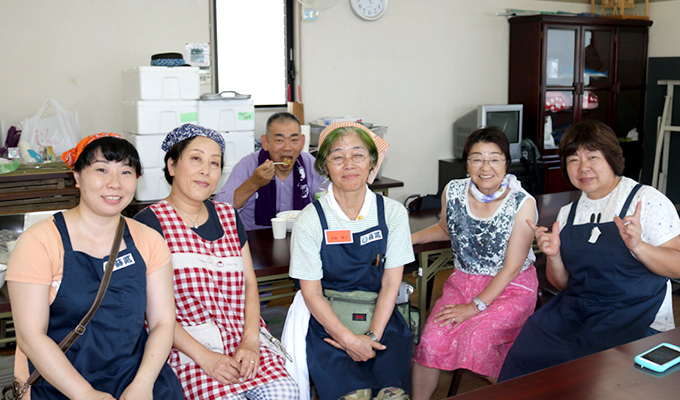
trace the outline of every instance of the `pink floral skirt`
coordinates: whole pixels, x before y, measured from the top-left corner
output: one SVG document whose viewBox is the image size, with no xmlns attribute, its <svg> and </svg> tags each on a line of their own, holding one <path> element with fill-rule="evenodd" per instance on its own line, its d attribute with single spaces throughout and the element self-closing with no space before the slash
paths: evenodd
<svg viewBox="0 0 680 400">
<path fill-rule="evenodd" d="M 436 302 L 425 325 L 420 342 L 415 351 L 414 361 L 426 367 L 447 370 L 466 369 L 485 376 L 497 377 L 507 354 L 514 341 L 528 318 L 535 310 L 538 284 L 535 268 L 532 266 L 516 277 L 487 309 L 452 329 L 450 325 L 442 327 L 433 322 L 434 317 L 446 304 L 461 304 L 470 303 L 480 292 L 484 290 L 493 278 L 492 276 L 467 274 L 456 269 L 443 285 L 443 294 Z"/>
</svg>

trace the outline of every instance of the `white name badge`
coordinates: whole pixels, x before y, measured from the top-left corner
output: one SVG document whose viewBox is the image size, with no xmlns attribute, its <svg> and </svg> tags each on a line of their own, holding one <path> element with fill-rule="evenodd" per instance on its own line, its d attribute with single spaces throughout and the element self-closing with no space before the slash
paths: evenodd
<svg viewBox="0 0 680 400">
<path fill-rule="evenodd" d="M 589 238 L 588 242 L 592 244 L 595 244 L 601 234 L 601 232 L 597 226 L 592 229 L 590 238 Z"/>
<path fill-rule="evenodd" d="M 378 230 L 371 232 L 360 237 L 360 245 L 364 245 L 378 240 L 382 240 L 383 238 L 382 232 L 381 230 Z"/>
<path fill-rule="evenodd" d="M 133 256 L 130 252 L 117 258 L 115 263 L 113 269 L 114 272 L 121 269 L 125 268 L 136 263 Z M 106 262 L 102 264 L 105 271 L 107 262 Z"/>
</svg>

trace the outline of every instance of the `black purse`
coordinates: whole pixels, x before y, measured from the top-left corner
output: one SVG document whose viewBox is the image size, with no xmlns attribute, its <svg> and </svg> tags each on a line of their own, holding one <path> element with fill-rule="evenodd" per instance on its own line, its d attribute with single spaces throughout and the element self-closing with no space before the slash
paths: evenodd
<svg viewBox="0 0 680 400">
<path fill-rule="evenodd" d="M 64 337 L 58 345 L 64 353 L 69 349 L 79 336 L 84 333 L 87 325 L 90 321 L 100 305 L 107 290 L 118 254 L 125 226 L 125 219 L 121 216 L 104 274 L 96 297 L 90 309 L 81 320 L 77 327 Z M 40 381 L 41 377 L 39 372 L 36 368 L 22 387 L 16 379 L 11 385 L 5 386 L 2 390 L 2 400 L 9 400 L 22 399 L 25 394 L 30 387 Z"/>
</svg>

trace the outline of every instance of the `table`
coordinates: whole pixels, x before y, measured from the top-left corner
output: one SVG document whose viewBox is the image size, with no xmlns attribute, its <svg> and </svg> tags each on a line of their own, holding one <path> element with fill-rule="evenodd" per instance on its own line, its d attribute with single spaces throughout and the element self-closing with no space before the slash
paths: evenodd
<svg viewBox="0 0 680 400">
<path fill-rule="evenodd" d="M 440 241 L 413 245 L 413 249 L 419 265 L 417 272 L 416 290 L 418 291 L 418 304 L 420 315 L 420 328 L 422 332 L 426 320 L 428 292 L 428 283 L 432 280 L 439 271 L 452 268 L 453 255 L 450 241 Z M 437 223 L 439 220 L 440 209 L 430 209 L 432 210 L 411 211 L 409 214 L 409 222 L 412 233 L 419 231 Z"/>
<path fill-rule="evenodd" d="M 247 231 L 249 247 L 251 251 L 251 256 L 259 287 L 260 294 L 273 290 L 279 291 L 283 290 L 285 292 L 260 297 L 261 301 L 268 301 L 288 297 L 292 297 L 295 293 L 295 289 L 293 281 L 289 277 L 290 250 L 291 234 L 287 233 L 285 239 L 274 239 L 273 234 L 271 229 L 261 229 L 257 230 Z"/>
<path fill-rule="evenodd" d="M 386 197 L 388 197 L 390 188 L 403 187 L 404 183 L 398 180 L 386 177 L 381 177 L 375 179 L 373 183 L 369 184 L 369 188 L 373 191 L 381 194 Z"/>
<path fill-rule="evenodd" d="M 680 371 L 676 368 L 666 376 L 661 376 L 638 369 L 633 365 L 635 356 L 663 342 L 680 345 L 680 328 L 655 335 L 527 375 L 460 395 L 454 398 L 462 400 L 487 400 L 496 399 L 513 400 L 536 399 L 564 400 L 569 399 L 589 400 L 614 399 L 620 400 L 661 399 L 677 399 L 680 393 Z"/>
</svg>

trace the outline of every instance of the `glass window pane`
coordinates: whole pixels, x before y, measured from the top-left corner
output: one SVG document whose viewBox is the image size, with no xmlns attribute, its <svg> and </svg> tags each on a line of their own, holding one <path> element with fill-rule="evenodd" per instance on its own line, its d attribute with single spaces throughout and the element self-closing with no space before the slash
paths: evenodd
<svg viewBox="0 0 680 400">
<path fill-rule="evenodd" d="M 275 0 L 242 1 L 238 0 L 215 0 L 215 18 L 217 67 L 215 72 L 217 77 L 218 91 L 236 91 L 243 94 L 250 94 L 256 105 L 281 105 L 287 102 L 286 69 L 286 45 L 285 0 Z"/>
</svg>

